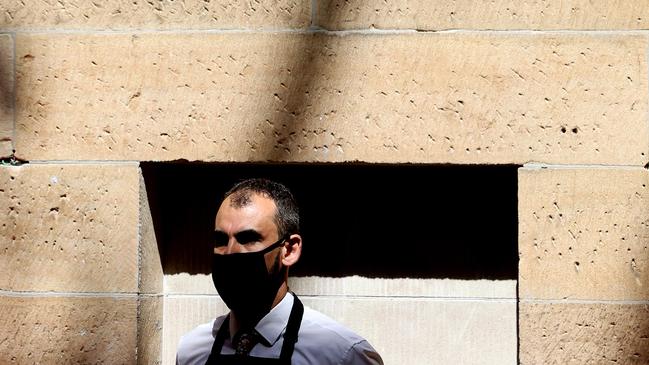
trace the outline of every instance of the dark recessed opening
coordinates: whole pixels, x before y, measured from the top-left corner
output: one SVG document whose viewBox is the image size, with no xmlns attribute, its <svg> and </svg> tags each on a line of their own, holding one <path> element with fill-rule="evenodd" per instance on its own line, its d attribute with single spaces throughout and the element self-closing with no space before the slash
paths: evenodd
<svg viewBox="0 0 649 365">
<path fill-rule="evenodd" d="M 517 165 L 476 166 L 470 165 L 427 165 L 343 164 L 141 163 L 152 212 L 164 273 L 210 273 L 211 253 L 211 234 L 214 217 L 223 193 L 235 182 L 248 177 L 266 177 L 284 183 L 293 191 L 301 209 L 302 233 L 304 241 L 302 259 L 291 271 L 292 276 L 352 276 L 400 278 L 517 279 Z"/>
</svg>

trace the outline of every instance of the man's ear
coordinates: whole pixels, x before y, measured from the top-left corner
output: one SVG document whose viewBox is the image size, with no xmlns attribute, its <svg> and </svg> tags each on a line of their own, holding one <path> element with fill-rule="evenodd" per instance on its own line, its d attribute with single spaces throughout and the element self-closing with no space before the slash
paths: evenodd
<svg viewBox="0 0 649 365">
<path fill-rule="evenodd" d="M 302 242 L 302 237 L 298 234 L 291 234 L 287 240 L 287 244 L 282 248 L 283 255 L 282 256 L 282 264 L 287 267 L 291 266 L 297 262 L 301 254 Z"/>
</svg>

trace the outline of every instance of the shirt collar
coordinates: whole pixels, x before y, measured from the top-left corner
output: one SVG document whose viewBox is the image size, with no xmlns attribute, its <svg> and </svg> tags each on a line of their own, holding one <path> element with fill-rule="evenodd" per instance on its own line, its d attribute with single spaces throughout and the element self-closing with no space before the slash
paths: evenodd
<svg viewBox="0 0 649 365">
<path fill-rule="evenodd" d="M 281 334 L 287 326 L 294 299 L 293 295 L 291 293 L 287 293 L 284 297 L 267 315 L 263 317 L 255 327 L 257 331 L 266 341 L 269 346 L 273 346 L 279 339 Z"/>
<path fill-rule="evenodd" d="M 269 347 L 273 346 L 277 342 L 288 323 L 288 321 L 294 300 L 292 293 L 287 293 L 281 301 L 267 314 L 259 321 L 255 327 L 255 329 L 262 337 L 261 343 Z M 232 339 L 234 335 L 231 320 L 230 327 L 230 339 Z"/>
</svg>

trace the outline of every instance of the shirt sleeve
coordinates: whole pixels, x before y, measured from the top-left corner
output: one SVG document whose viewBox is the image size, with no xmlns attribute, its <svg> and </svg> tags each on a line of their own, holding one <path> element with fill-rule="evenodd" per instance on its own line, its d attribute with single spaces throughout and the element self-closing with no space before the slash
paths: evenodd
<svg viewBox="0 0 649 365">
<path fill-rule="evenodd" d="M 375 349 L 365 340 L 363 340 L 353 345 L 347 352 L 343 358 L 341 365 L 383 365 L 383 361 L 381 357 Z"/>
<path fill-rule="evenodd" d="M 182 353 L 182 349 L 181 344 L 182 344 L 185 337 L 186 336 L 181 337 L 181 338 L 177 347 L 175 362 L 176 365 L 183 365 L 187 362 L 186 361 L 182 361 L 178 358 L 180 357 L 179 354 Z"/>
</svg>

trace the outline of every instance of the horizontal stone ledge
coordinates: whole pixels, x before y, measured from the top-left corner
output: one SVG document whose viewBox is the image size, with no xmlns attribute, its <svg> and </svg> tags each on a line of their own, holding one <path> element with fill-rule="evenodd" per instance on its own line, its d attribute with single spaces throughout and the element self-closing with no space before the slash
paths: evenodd
<svg viewBox="0 0 649 365">
<path fill-rule="evenodd" d="M 19 166 L 22 166 L 26 164 L 33 165 L 55 165 L 59 166 L 64 165 L 77 165 L 79 166 L 90 165 L 99 166 L 97 165 L 110 166 L 120 165 L 129 166 L 139 166 L 141 161 L 133 160 L 30 160 Z"/>
<path fill-rule="evenodd" d="M 24 159 L 143 160 L 333 162 L 358 161 L 388 163 L 510 163 L 619 164 L 643 166 L 648 160 L 646 36 L 558 34 L 394 34 L 330 36 L 325 34 L 187 33 L 183 34 L 19 34 L 16 38 L 17 75 L 16 155 Z"/>
<path fill-rule="evenodd" d="M 506 30 L 514 29 L 549 30 L 561 29 L 572 30 L 610 30 L 649 29 L 649 9 L 644 1 L 640 0 L 620 2 L 612 2 L 604 0 L 575 0 L 556 2 L 524 2 L 512 0 L 500 0 L 478 3 L 468 0 L 450 1 L 408 0 L 399 0 L 386 2 L 334 0 L 320 0 L 318 3 L 316 23 L 328 29 L 357 29 L 361 28 L 437 30 L 452 29 L 473 29 Z"/>
<path fill-rule="evenodd" d="M 252 2 L 234 1 L 216 1 L 186 0 L 181 2 L 167 1 L 148 2 L 144 1 L 110 0 L 102 1 L 100 6 L 92 2 L 82 1 L 62 0 L 54 3 L 29 1 L 25 3 L 18 1 L 5 1 L 0 4 L 0 30 L 87 30 L 170 29 L 256 28 L 309 28 L 311 20 L 311 0 L 290 1 L 282 0 L 264 0 Z"/>
<path fill-rule="evenodd" d="M 27 165 L 12 167 L 0 167 L 0 211 L 5 212 L 0 219 L 0 289 L 19 292 L 55 292 L 136 293 L 138 289 L 138 193 L 139 175 L 138 166 L 120 165 L 103 165 L 99 166 L 79 165 Z"/>
<path fill-rule="evenodd" d="M 300 295 L 317 296 L 321 295 L 340 296 L 377 296 L 392 297 L 396 296 L 444 298 L 507 298 L 516 299 L 516 280 L 462 280 L 440 279 L 385 279 L 352 276 L 340 278 L 318 277 L 289 277 L 289 288 Z M 166 295 L 178 294 L 217 295 L 216 291 L 210 274 L 192 274 L 183 273 L 164 276 L 164 291 Z"/>
<path fill-rule="evenodd" d="M 647 344 L 649 337 L 649 305 L 579 304 L 537 304 L 519 303 L 520 364 L 567 364 L 608 363 L 645 364 L 649 359 L 649 348 Z"/>
<path fill-rule="evenodd" d="M 0 290 L 0 296 L 24 298 L 32 298 L 36 297 L 41 298 L 104 298 L 123 299 L 143 297 L 151 298 L 163 296 L 161 294 L 144 294 L 134 293 L 112 292 L 73 292 L 51 291 L 22 291 Z"/>
<path fill-rule="evenodd" d="M 633 165 L 616 165 L 606 164 L 608 165 L 600 164 L 547 164 L 530 162 L 525 164 L 521 167 L 526 170 L 634 170 L 639 171 L 646 170 L 645 166 Z"/>
<path fill-rule="evenodd" d="M 649 172 L 643 169 L 528 169 L 519 169 L 519 294 L 521 299 L 649 300 L 647 285 L 649 281 Z"/>
<path fill-rule="evenodd" d="M 601 299 L 537 299 L 523 298 L 518 301 L 522 303 L 537 304 L 598 304 L 629 305 L 640 305 L 645 304 L 649 305 L 649 300 L 619 300 L 611 299 L 613 300 Z"/>
</svg>

